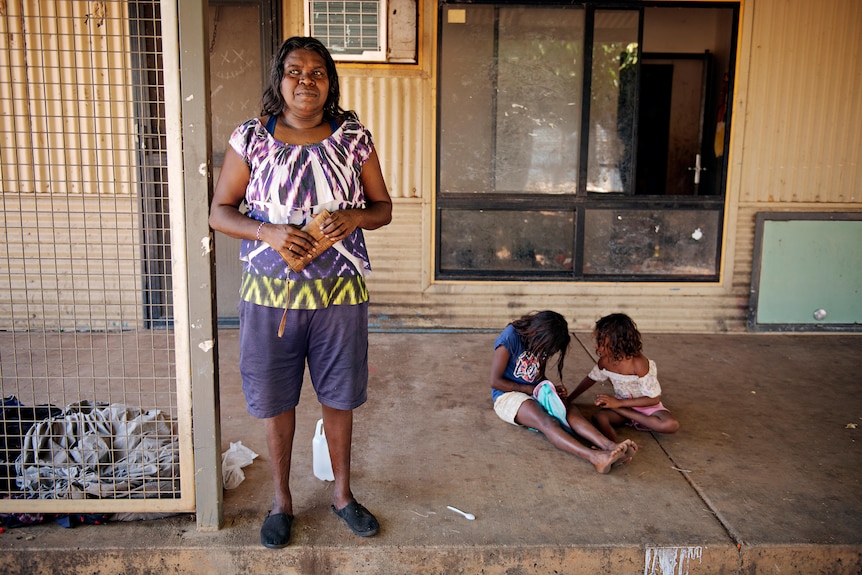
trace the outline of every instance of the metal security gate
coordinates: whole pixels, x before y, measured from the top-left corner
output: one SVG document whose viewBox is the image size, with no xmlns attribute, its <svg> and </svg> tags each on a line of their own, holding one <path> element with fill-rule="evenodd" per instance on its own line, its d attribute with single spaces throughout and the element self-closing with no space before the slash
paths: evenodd
<svg viewBox="0 0 862 575">
<path fill-rule="evenodd" d="M 168 198 L 169 152 L 180 152 L 174 172 L 182 174 L 181 135 L 173 138 L 166 114 L 162 39 L 177 59 L 176 5 L 166 5 L 173 14 L 171 34 L 162 35 L 162 5 L 157 1 L 114 1 L 36 0 L 5 2 L 0 18 L 0 199 L 0 387 L 4 430 L 0 443 L 0 513 L 195 512 L 195 491 L 190 360 L 186 277 L 185 258 L 185 222 L 172 223 L 168 207 L 182 207 L 183 201 Z"/>
</svg>

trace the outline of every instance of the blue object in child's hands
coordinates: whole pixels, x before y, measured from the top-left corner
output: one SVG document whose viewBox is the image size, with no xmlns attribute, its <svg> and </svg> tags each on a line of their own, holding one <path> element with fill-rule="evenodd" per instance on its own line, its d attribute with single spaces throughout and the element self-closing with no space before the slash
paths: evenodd
<svg viewBox="0 0 862 575">
<path fill-rule="evenodd" d="M 547 412 L 560 422 L 566 430 L 571 428 L 566 419 L 566 408 L 558 394 L 555 386 L 550 380 L 544 380 L 534 387 L 533 395 L 536 400 L 543 408 Z"/>
</svg>

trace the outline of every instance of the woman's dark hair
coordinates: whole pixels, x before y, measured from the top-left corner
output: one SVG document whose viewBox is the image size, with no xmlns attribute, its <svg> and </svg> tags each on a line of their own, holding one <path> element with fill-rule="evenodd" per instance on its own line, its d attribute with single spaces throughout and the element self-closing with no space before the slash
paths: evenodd
<svg viewBox="0 0 862 575">
<path fill-rule="evenodd" d="M 601 318 L 596 323 L 594 334 L 597 344 L 604 344 L 614 360 L 618 361 L 638 355 L 642 350 L 641 336 L 634 321 L 624 313 L 614 313 Z"/>
<path fill-rule="evenodd" d="M 562 376 L 564 361 L 571 339 L 567 323 L 563 316 L 556 312 L 546 310 L 527 314 L 510 323 L 519 335 L 525 348 L 539 359 L 542 373 L 544 373 L 547 359 L 558 353 L 560 354 L 557 363 L 560 381 Z"/>
<path fill-rule="evenodd" d="M 356 118 L 355 112 L 343 110 L 340 106 L 340 90 L 337 71 L 334 60 L 325 45 L 315 38 L 294 36 L 284 42 L 272 59 L 269 78 L 269 84 L 264 91 L 262 98 L 262 116 L 279 115 L 284 111 L 285 102 L 280 89 L 282 80 L 284 76 L 284 62 L 288 55 L 295 50 L 304 49 L 315 52 L 321 56 L 324 60 L 329 81 L 329 90 L 324 107 L 324 119 L 333 119 L 342 120 L 347 117 Z"/>
</svg>

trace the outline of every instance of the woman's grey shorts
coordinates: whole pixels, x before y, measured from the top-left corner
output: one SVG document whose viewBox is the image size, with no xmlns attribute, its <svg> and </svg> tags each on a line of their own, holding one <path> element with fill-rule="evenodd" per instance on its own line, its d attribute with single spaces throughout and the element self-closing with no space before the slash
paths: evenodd
<svg viewBox="0 0 862 575">
<path fill-rule="evenodd" d="M 306 362 L 313 387 L 321 404 L 335 409 L 351 410 L 363 404 L 367 398 L 368 366 L 368 330 L 367 303 L 356 305 L 341 305 L 315 310 L 289 310 L 283 336 L 279 339 L 277 332 L 284 310 L 239 301 L 240 331 L 240 372 L 248 413 L 259 418 L 273 417 L 298 406 Z"/>
</svg>

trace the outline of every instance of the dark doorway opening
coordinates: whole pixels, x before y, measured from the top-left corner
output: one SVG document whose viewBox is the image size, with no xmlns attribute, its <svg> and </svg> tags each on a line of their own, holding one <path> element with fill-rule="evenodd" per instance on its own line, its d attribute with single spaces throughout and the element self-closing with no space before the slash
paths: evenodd
<svg viewBox="0 0 862 575">
<path fill-rule="evenodd" d="M 703 144 L 709 116 L 706 103 L 706 95 L 709 91 L 709 53 L 704 54 L 644 55 L 640 72 L 640 82 L 636 179 L 635 194 L 640 195 L 658 195 L 691 196 L 709 193 L 703 188 L 709 184 L 704 174 L 715 161 L 705 150 Z"/>
</svg>

